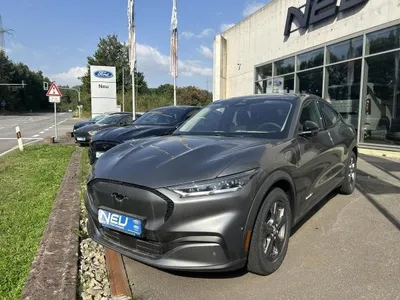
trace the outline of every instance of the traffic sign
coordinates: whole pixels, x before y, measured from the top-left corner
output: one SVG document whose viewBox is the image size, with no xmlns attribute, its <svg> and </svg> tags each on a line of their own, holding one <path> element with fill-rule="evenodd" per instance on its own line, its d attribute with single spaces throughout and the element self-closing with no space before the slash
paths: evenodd
<svg viewBox="0 0 400 300">
<path fill-rule="evenodd" d="M 60 103 L 60 96 L 49 96 L 49 102 L 52 103 Z"/>
<path fill-rule="evenodd" d="M 60 91 L 55 82 L 52 82 L 52 83 L 47 93 L 46 92 L 46 96 L 54 96 L 61 97 L 62 95 Z"/>
</svg>

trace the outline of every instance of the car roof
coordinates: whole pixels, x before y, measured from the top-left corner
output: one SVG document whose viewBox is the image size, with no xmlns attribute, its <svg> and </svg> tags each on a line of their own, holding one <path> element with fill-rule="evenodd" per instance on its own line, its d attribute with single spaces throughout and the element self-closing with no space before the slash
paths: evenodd
<svg viewBox="0 0 400 300">
<path fill-rule="evenodd" d="M 184 105 L 179 105 L 175 106 L 171 105 L 169 106 L 157 107 L 150 110 L 149 111 L 161 110 L 168 109 L 185 110 L 192 108 L 197 108 L 201 109 L 203 107 L 198 106 Z"/>
<path fill-rule="evenodd" d="M 228 101 L 233 103 L 238 102 L 246 102 L 250 101 L 263 99 L 268 100 L 283 100 L 288 101 L 294 103 L 298 103 L 300 104 L 312 96 L 322 99 L 318 96 L 306 93 L 301 94 L 297 93 L 272 93 L 270 94 L 258 94 L 239 96 L 223 99 L 212 102 L 213 103 L 220 103 Z"/>
</svg>

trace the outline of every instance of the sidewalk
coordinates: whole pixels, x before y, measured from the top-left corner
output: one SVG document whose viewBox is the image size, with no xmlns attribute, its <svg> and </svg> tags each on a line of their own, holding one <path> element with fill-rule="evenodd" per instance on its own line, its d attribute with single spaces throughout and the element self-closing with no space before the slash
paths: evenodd
<svg viewBox="0 0 400 300">
<path fill-rule="evenodd" d="M 400 160 L 361 155 L 358 166 L 358 180 L 357 189 L 352 196 L 334 195 L 323 201 L 294 229 L 285 261 L 277 272 L 265 278 L 241 271 L 227 274 L 205 274 L 170 272 L 161 271 L 136 262 L 128 258 L 124 258 L 125 266 L 132 288 L 133 294 L 141 299 L 186 299 L 256 299 L 265 300 L 271 295 L 275 299 L 373 299 L 386 300 L 400 299 L 399 271 L 400 267 L 400 197 Z"/>
</svg>

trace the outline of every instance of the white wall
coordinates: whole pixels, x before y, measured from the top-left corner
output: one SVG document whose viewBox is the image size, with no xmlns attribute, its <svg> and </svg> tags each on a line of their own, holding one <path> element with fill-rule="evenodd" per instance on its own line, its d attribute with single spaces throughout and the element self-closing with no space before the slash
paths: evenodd
<svg viewBox="0 0 400 300">
<path fill-rule="evenodd" d="M 333 41 L 383 24 L 400 23 L 400 0 L 370 0 L 364 7 L 351 9 L 342 16 L 310 27 L 302 36 L 299 31 L 293 32 L 285 42 L 284 32 L 287 10 L 290 6 L 299 7 L 305 4 L 306 0 L 273 0 L 271 2 L 221 35 L 226 39 L 226 80 L 221 80 L 220 71 L 223 61 L 222 57 L 215 57 L 223 55 L 220 47 L 221 39 L 217 36 L 214 42 L 214 99 L 250 94 L 254 94 L 254 69 L 256 65 L 302 51 L 313 47 L 322 45 Z"/>
</svg>

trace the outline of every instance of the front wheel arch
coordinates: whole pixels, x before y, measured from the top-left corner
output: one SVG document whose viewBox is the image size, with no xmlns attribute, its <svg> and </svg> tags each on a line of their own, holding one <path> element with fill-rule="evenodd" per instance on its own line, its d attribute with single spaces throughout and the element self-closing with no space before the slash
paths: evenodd
<svg viewBox="0 0 400 300">
<path fill-rule="evenodd" d="M 294 223 L 297 209 L 296 196 L 296 192 L 295 188 L 294 183 L 290 175 L 284 171 L 280 170 L 273 173 L 266 178 L 264 182 L 258 190 L 255 196 L 248 214 L 244 231 L 245 235 L 245 241 L 251 238 L 249 234 L 251 235 L 257 216 L 260 210 L 265 199 L 271 190 L 278 187 L 285 191 L 288 196 L 291 208 L 292 222 L 292 226 Z M 246 243 L 245 248 L 247 253 L 248 246 Z"/>
</svg>

